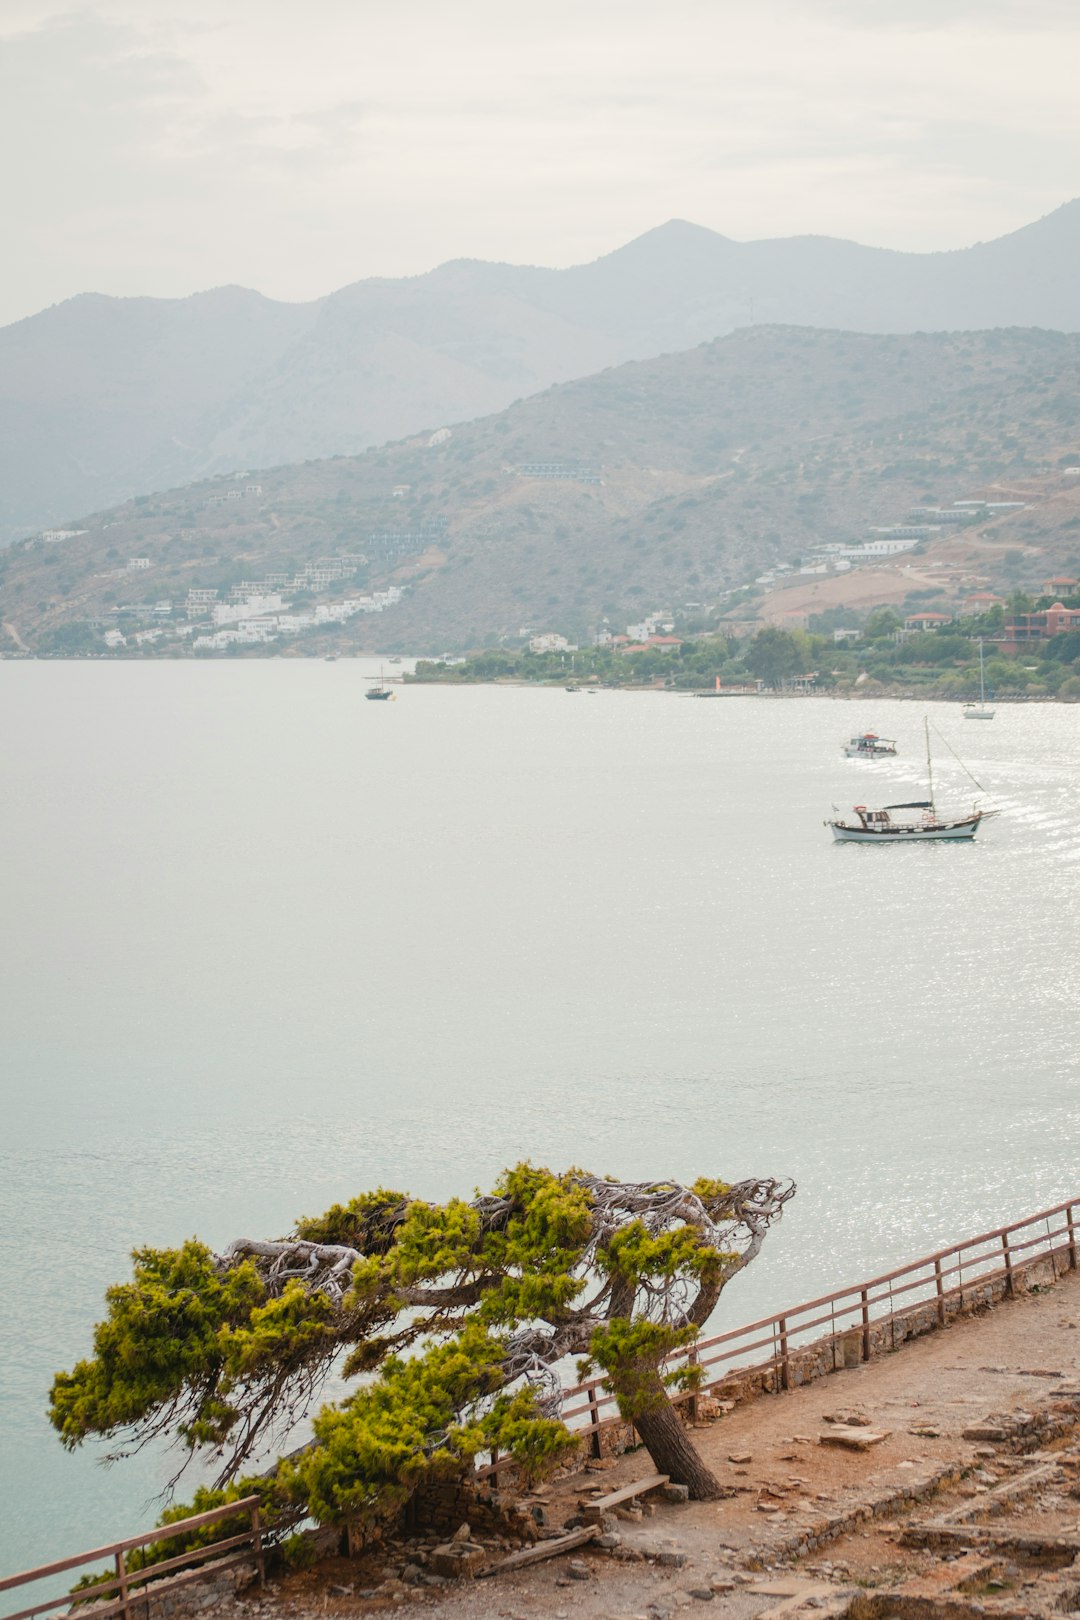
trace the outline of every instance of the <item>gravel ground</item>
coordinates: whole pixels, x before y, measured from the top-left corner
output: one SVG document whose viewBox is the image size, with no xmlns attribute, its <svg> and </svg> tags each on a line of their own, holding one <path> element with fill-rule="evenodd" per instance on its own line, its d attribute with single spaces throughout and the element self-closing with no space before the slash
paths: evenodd
<svg viewBox="0 0 1080 1620">
<path fill-rule="evenodd" d="M 657 1620 L 699 1606 L 717 1620 L 750 1620 L 757 1615 L 842 1615 L 856 1592 L 922 1579 L 948 1587 L 951 1567 L 939 1553 L 901 1549 L 902 1523 L 950 1511 L 973 1512 L 1032 1463 L 1018 1453 L 1044 1445 L 1061 1466 L 1056 1485 L 1009 1509 L 1009 1521 L 1080 1539 L 1080 1502 L 1071 1496 L 1071 1445 L 1076 1443 L 1075 1488 L 1080 1496 L 1080 1400 L 1076 1404 L 1077 1433 L 1018 1441 L 1013 1433 L 1027 1416 L 1070 1411 L 1062 1392 L 1080 1385 L 1080 1273 L 1067 1273 L 1054 1288 L 1026 1294 L 904 1346 L 898 1353 L 825 1378 L 798 1390 L 749 1402 L 695 1432 L 700 1451 L 732 1494 L 720 1502 L 676 1504 L 651 1498 L 640 1517 L 623 1509 L 605 1527 L 618 1543 L 603 1551 L 589 1546 L 511 1574 L 437 1587 L 398 1578 L 418 1549 L 390 1543 L 374 1559 L 329 1561 L 215 1609 L 215 1620 L 350 1620 L 388 1610 L 418 1620 L 633 1620 Z M 610 1491 L 652 1472 L 646 1453 L 639 1451 L 553 1484 L 541 1498 L 551 1526 L 560 1527 L 599 1486 Z M 1014 1598 L 1030 1571 L 999 1579 L 972 1566 L 975 1585 L 984 1580 L 986 1612 L 1037 1614 L 1038 1594 L 1031 1585 L 1018 1610 Z M 886 1437 L 857 1452 L 822 1443 L 838 1415 L 856 1417 L 861 1428 Z M 992 1420 L 1008 1438 L 998 1442 L 964 1438 L 963 1432 Z M 826 1528 L 832 1533 L 824 1546 L 800 1555 L 797 1545 Z"/>
</svg>

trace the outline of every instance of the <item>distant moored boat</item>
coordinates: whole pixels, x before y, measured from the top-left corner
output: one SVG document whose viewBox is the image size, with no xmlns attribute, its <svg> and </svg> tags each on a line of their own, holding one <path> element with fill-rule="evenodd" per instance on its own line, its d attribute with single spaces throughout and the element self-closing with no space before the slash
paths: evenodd
<svg viewBox="0 0 1080 1620">
<path fill-rule="evenodd" d="M 985 691 L 984 650 L 983 642 L 980 638 L 979 645 L 980 673 L 980 699 L 977 705 L 973 702 L 965 705 L 964 718 L 974 720 L 993 720 L 995 712 L 993 708 L 988 708 L 986 704 Z"/>
<path fill-rule="evenodd" d="M 844 746 L 843 751 L 846 757 L 863 758 L 874 758 L 897 755 L 897 747 L 895 741 L 881 737 L 874 733 L 868 732 L 851 738 Z"/>
</svg>

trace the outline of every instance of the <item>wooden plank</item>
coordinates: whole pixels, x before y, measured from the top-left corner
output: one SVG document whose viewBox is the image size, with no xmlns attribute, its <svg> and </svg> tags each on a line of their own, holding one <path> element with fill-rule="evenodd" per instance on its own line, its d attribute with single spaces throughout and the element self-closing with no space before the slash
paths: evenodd
<svg viewBox="0 0 1080 1620">
<path fill-rule="evenodd" d="M 598 1533 L 596 1526 L 588 1526 L 570 1532 L 563 1536 L 543 1541 L 513 1554 L 488 1569 L 479 1572 L 481 1577 L 493 1576 L 522 1568 L 574 1549 L 594 1540 Z"/>
<path fill-rule="evenodd" d="M 583 1508 L 586 1519 L 595 1523 L 604 1512 L 622 1503 L 636 1498 L 669 1483 L 670 1476 L 659 1474 L 653 1474 L 607 1494 Z"/>
</svg>

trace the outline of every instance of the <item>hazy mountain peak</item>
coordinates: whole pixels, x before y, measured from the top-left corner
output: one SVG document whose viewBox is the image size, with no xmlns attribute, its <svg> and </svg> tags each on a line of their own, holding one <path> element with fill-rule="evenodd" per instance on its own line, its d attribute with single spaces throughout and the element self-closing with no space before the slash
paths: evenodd
<svg viewBox="0 0 1080 1620">
<path fill-rule="evenodd" d="M 89 293 L 0 330 L 0 539 L 56 525 L 88 507 L 191 479 L 216 466 L 258 466 L 348 452 L 499 410 L 515 399 L 631 359 L 688 349 L 742 326 L 768 324 L 890 333 L 1005 327 L 1080 330 L 1080 285 L 1074 271 L 1080 239 L 1080 199 L 995 242 L 944 254 L 903 253 L 815 235 L 740 243 L 688 220 L 673 217 L 591 263 L 558 270 L 457 258 L 419 277 L 364 279 L 322 299 L 291 305 L 235 285 L 211 288 L 184 299 L 114 298 Z"/>
</svg>

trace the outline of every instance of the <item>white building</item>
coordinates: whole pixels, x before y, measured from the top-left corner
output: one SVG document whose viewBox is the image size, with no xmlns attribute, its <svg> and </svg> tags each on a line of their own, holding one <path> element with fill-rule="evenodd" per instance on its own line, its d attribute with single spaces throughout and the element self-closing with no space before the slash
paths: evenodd
<svg viewBox="0 0 1080 1620">
<path fill-rule="evenodd" d="M 529 649 L 535 653 L 545 653 L 577 650 L 575 645 L 571 644 L 564 636 L 554 633 L 545 633 L 531 637 L 529 644 Z"/>
<path fill-rule="evenodd" d="M 127 568 L 130 571 L 139 571 L 148 570 L 151 566 L 151 561 L 149 557 L 132 557 L 128 559 Z"/>
<path fill-rule="evenodd" d="M 217 588 L 189 588 L 186 600 L 186 610 L 189 617 L 199 617 L 208 612 L 216 601 L 219 595 Z"/>
<path fill-rule="evenodd" d="M 889 536 L 868 540 L 861 545 L 844 548 L 840 556 L 853 562 L 880 559 L 895 556 L 913 549 L 921 536 L 902 537 L 894 534 Z"/>
<path fill-rule="evenodd" d="M 251 596 L 241 603 L 233 604 L 217 604 L 212 607 L 211 616 L 213 623 L 217 626 L 237 624 L 241 621 L 279 612 L 287 605 L 278 593 L 258 596 Z"/>
</svg>

